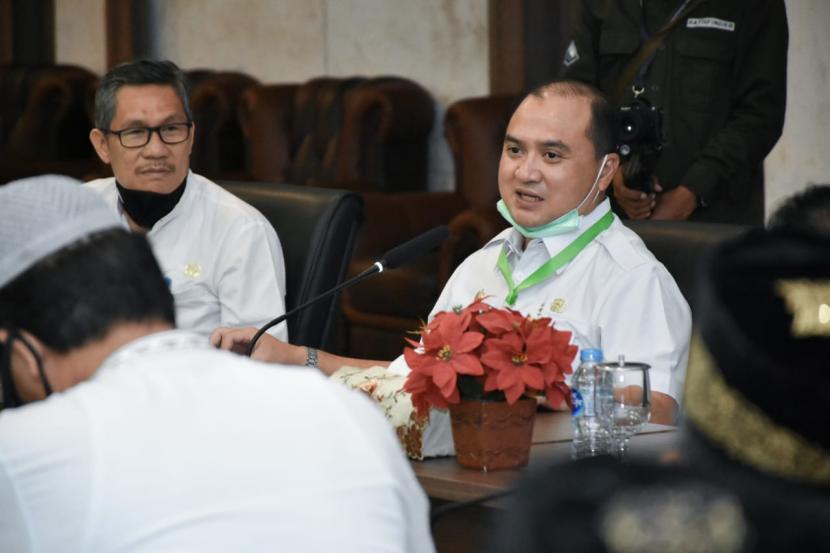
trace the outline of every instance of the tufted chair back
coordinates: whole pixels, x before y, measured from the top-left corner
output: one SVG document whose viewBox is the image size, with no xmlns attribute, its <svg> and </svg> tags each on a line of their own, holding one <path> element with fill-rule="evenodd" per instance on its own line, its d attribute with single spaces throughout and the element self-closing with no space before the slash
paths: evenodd
<svg viewBox="0 0 830 553">
<path fill-rule="evenodd" d="M 238 104 L 241 96 L 245 89 L 258 84 L 257 80 L 245 74 L 236 72 L 214 72 L 206 70 L 194 70 L 187 73 L 191 83 L 190 102 L 195 124 L 194 146 L 190 161 L 193 171 L 214 179 L 231 178 L 241 178 L 246 176 L 246 152 L 242 130 L 238 118 Z"/>
<path fill-rule="evenodd" d="M 252 179 L 366 191 L 393 192 L 424 189 L 426 185 L 428 138 L 434 115 L 432 100 L 422 88 L 409 80 L 392 77 L 370 78 L 340 78 L 322 77 L 297 85 L 259 85 L 243 92 L 239 107 L 241 125 L 248 144 L 248 167 Z"/>
<path fill-rule="evenodd" d="M 81 177 L 99 164 L 87 135 L 93 125 L 93 102 L 98 80 L 96 75 L 80 67 L 59 65 L 38 67 L 0 67 L 0 90 L 3 100 L 0 112 L 0 182 L 46 172 L 55 172 Z"/>
</svg>

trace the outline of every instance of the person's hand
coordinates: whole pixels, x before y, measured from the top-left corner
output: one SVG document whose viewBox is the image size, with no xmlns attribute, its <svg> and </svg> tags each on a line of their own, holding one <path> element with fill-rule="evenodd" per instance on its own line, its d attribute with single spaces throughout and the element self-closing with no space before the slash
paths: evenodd
<svg viewBox="0 0 830 553">
<path fill-rule="evenodd" d="M 657 204 L 651 216 L 651 219 L 658 220 L 685 220 L 693 213 L 697 206 L 697 198 L 696 194 L 684 186 L 680 185 L 673 189 L 663 193 L 658 197 Z"/>
<path fill-rule="evenodd" d="M 651 216 L 656 203 L 656 193 L 646 193 L 642 191 L 630 188 L 625 185 L 622 166 L 616 172 L 612 182 L 614 198 L 630 219 L 645 219 Z M 658 192 L 662 189 L 655 182 L 655 191 Z"/>
<path fill-rule="evenodd" d="M 283 342 L 266 333 L 258 339 L 251 357 L 258 360 L 273 363 L 278 363 L 296 365 L 304 365 L 306 354 L 304 347 L 296 346 Z M 257 331 L 254 327 L 237 328 L 219 327 L 211 334 L 210 343 L 215 347 L 244 355 L 251 340 Z"/>
</svg>

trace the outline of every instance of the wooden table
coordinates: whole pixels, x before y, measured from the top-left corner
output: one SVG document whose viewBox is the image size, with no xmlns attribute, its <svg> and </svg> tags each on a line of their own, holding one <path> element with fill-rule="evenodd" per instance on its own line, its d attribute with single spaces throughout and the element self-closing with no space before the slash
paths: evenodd
<svg viewBox="0 0 830 553">
<path fill-rule="evenodd" d="M 477 499 L 509 488 L 522 473 L 524 469 L 484 472 L 462 467 L 457 463 L 454 457 L 444 457 L 412 462 L 413 470 L 429 498 L 452 501 L 464 501 Z M 533 434 L 530 465 L 565 459 L 569 458 L 572 438 L 570 416 L 567 412 L 543 413 L 537 413 Z M 644 430 L 632 438 L 629 447 L 631 456 L 648 456 L 655 457 L 672 449 L 675 445 L 676 437 L 676 427 L 648 424 Z"/>
</svg>

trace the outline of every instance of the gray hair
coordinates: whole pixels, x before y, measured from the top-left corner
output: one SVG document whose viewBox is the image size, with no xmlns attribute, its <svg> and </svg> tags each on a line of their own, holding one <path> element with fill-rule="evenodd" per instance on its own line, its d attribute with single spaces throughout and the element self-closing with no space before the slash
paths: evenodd
<svg viewBox="0 0 830 553">
<path fill-rule="evenodd" d="M 116 94 L 122 86 L 159 85 L 172 86 L 182 103 L 188 122 L 192 122 L 193 118 L 188 96 L 188 83 L 184 74 L 175 63 L 168 61 L 138 60 L 117 65 L 103 77 L 95 96 L 95 124 L 98 129 L 108 130 L 117 109 Z"/>
</svg>

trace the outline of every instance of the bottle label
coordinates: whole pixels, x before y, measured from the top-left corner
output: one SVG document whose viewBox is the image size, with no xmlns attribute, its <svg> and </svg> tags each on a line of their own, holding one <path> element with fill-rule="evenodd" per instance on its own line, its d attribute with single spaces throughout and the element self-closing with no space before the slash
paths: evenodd
<svg viewBox="0 0 830 553">
<path fill-rule="evenodd" d="M 583 415 L 584 409 L 584 405 L 583 398 L 581 394 L 578 389 L 572 387 L 572 416 L 578 417 Z"/>
</svg>

